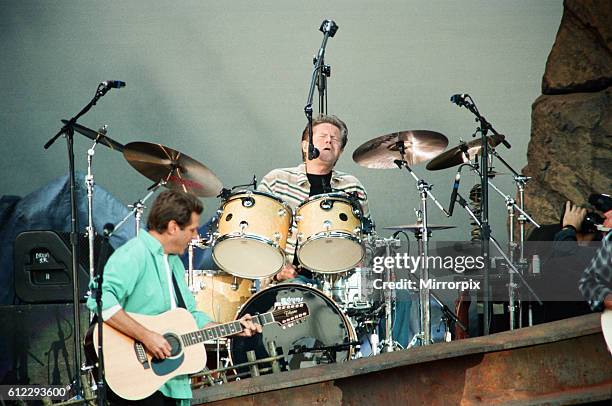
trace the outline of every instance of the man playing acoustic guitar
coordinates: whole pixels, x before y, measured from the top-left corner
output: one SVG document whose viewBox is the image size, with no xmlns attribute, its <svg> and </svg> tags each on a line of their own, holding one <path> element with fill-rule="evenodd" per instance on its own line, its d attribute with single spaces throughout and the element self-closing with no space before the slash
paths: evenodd
<svg viewBox="0 0 612 406">
<path fill-rule="evenodd" d="M 199 200 L 193 195 L 179 191 L 168 190 L 161 193 L 152 205 L 148 219 L 148 232 L 143 232 L 116 250 L 108 261 L 104 269 L 102 288 L 102 317 L 106 324 L 121 333 L 144 345 L 146 351 L 160 361 L 171 356 L 171 346 L 163 335 L 144 326 L 127 313 L 155 316 L 183 306 L 194 318 L 199 329 L 215 325 L 209 316 L 197 310 L 195 300 L 185 283 L 184 275 L 185 269 L 179 257 L 186 249 L 190 241 L 197 236 L 197 230 L 203 208 Z M 187 402 L 192 396 L 188 375 L 178 375 L 164 383 L 157 392 L 146 398 L 135 401 L 128 401 L 109 391 L 108 398 L 111 404 L 173 405 L 180 401 Z M 243 328 L 239 335 L 250 336 L 261 332 L 261 326 L 254 323 L 248 314 L 239 320 Z M 106 369 L 108 368 L 113 349 L 104 347 Z M 89 297 L 87 304 L 93 312 L 96 308 L 95 298 Z M 127 360 L 117 360 L 121 363 Z"/>
</svg>

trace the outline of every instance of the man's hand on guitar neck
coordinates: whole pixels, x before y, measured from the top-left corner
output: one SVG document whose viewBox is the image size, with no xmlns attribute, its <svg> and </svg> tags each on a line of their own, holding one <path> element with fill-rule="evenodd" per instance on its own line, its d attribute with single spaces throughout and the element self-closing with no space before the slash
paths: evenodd
<svg viewBox="0 0 612 406">
<path fill-rule="evenodd" d="M 236 336 L 249 337 L 253 336 L 258 333 L 262 333 L 262 329 L 261 325 L 252 322 L 253 318 L 250 314 L 246 314 L 239 319 L 238 319 L 243 327 L 243 331 L 239 333 L 235 334 Z M 207 324 L 206 323 L 205 328 L 212 327 L 221 324 L 216 322 L 211 322 Z"/>
</svg>

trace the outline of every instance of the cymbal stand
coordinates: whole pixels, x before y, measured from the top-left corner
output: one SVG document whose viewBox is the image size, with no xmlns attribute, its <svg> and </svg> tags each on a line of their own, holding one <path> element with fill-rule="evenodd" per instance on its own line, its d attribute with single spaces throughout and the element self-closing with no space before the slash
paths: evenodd
<svg viewBox="0 0 612 406">
<path fill-rule="evenodd" d="M 144 204 L 157 190 L 157 189 L 166 184 L 166 180 L 160 180 L 147 189 L 150 192 L 142 199 L 140 199 L 133 204 L 127 206 L 132 209 L 115 227 L 113 232 L 109 236 L 109 237 L 113 235 L 132 215 L 135 215 L 136 225 L 136 236 L 139 236 L 140 225 L 143 213 L 146 207 Z"/>
<path fill-rule="evenodd" d="M 455 322 L 463 331 L 467 332 L 467 328 L 465 326 L 455 314 L 452 310 L 449 309 L 435 293 L 430 291 L 430 296 L 440 307 L 442 311 L 442 315 L 441 320 L 444 323 L 446 331 L 445 338 L 445 342 L 447 336 L 450 332 L 450 324 L 451 320 Z M 419 287 L 419 281 L 413 273 L 409 272 L 408 277 L 416 282 Z M 414 233 L 415 237 L 419 242 L 421 239 L 421 230 L 415 230 Z M 414 344 L 411 340 L 410 348 L 416 344 L 415 338 L 420 339 L 422 338 L 419 335 L 423 333 L 420 333 L 413 337 Z M 422 221 L 420 210 L 415 210 L 417 214 L 417 224 Z"/>
<path fill-rule="evenodd" d="M 396 145 L 400 154 L 403 159 L 394 161 L 400 170 L 404 166 L 417 183 L 417 188 L 419 191 L 421 199 L 421 206 L 422 220 L 421 229 L 422 239 L 419 240 L 418 249 L 418 254 L 426 259 L 429 257 L 429 230 L 427 226 L 428 222 L 427 200 L 428 196 L 448 218 L 448 213 L 437 200 L 431 192 L 433 186 L 418 177 L 410 167 L 405 159 L 405 146 L 403 141 L 398 141 Z M 423 339 L 423 345 L 429 345 L 431 342 L 431 326 L 430 303 L 430 289 L 426 287 L 420 290 L 420 326 Z M 428 259 L 422 262 L 420 278 L 426 282 L 429 278 Z"/>
</svg>

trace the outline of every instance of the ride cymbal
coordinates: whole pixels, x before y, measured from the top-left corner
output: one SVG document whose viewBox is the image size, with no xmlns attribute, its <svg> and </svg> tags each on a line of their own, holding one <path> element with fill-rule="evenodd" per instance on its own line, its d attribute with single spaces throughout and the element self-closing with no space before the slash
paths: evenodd
<svg viewBox="0 0 612 406">
<path fill-rule="evenodd" d="M 448 139 L 443 135 L 434 131 L 422 130 L 397 132 L 377 137 L 363 144 L 356 149 L 353 154 L 353 160 L 358 164 L 367 168 L 382 169 L 386 169 L 397 168 L 396 160 L 401 160 L 402 156 L 400 152 L 402 145 L 404 149 L 404 158 L 410 166 L 416 164 L 429 160 L 436 156 L 446 148 L 448 144 Z"/>
<path fill-rule="evenodd" d="M 126 160 L 140 173 L 155 182 L 165 181 L 168 188 L 186 191 L 202 197 L 216 197 L 223 185 L 216 175 L 204 165 L 184 154 L 163 145 L 144 142 L 132 142 L 124 146 L 123 154 Z"/>
<path fill-rule="evenodd" d="M 476 139 L 469 142 L 458 145 L 442 153 L 431 160 L 426 167 L 429 170 L 439 170 L 449 168 L 469 161 L 461 149 L 467 147 L 467 152 L 471 160 L 478 153 L 482 147 L 482 143 L 481 139 Z M 489 145 L 494 148 L 501 143 L 505 138 L 505 136 L 501 134 L 492 134 L 489 138 Z"/>
</svg>

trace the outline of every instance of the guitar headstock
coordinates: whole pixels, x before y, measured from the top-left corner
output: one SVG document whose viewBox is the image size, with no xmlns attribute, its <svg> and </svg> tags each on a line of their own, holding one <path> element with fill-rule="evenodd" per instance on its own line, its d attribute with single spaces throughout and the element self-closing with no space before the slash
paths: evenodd
<svg viewBox="0 0 612 406">
<path fill-rule="evenodd" d="M 283 329 L 290 327 L 301 322 L 309 315 L 309 311 L 308 306 L 304 303 L 295 303 L 297 304 L 283 305 L 279 305 L 275 306 L 272 312 L 274 317 L 275 322 L 279 323 Z"/>
</svg>

